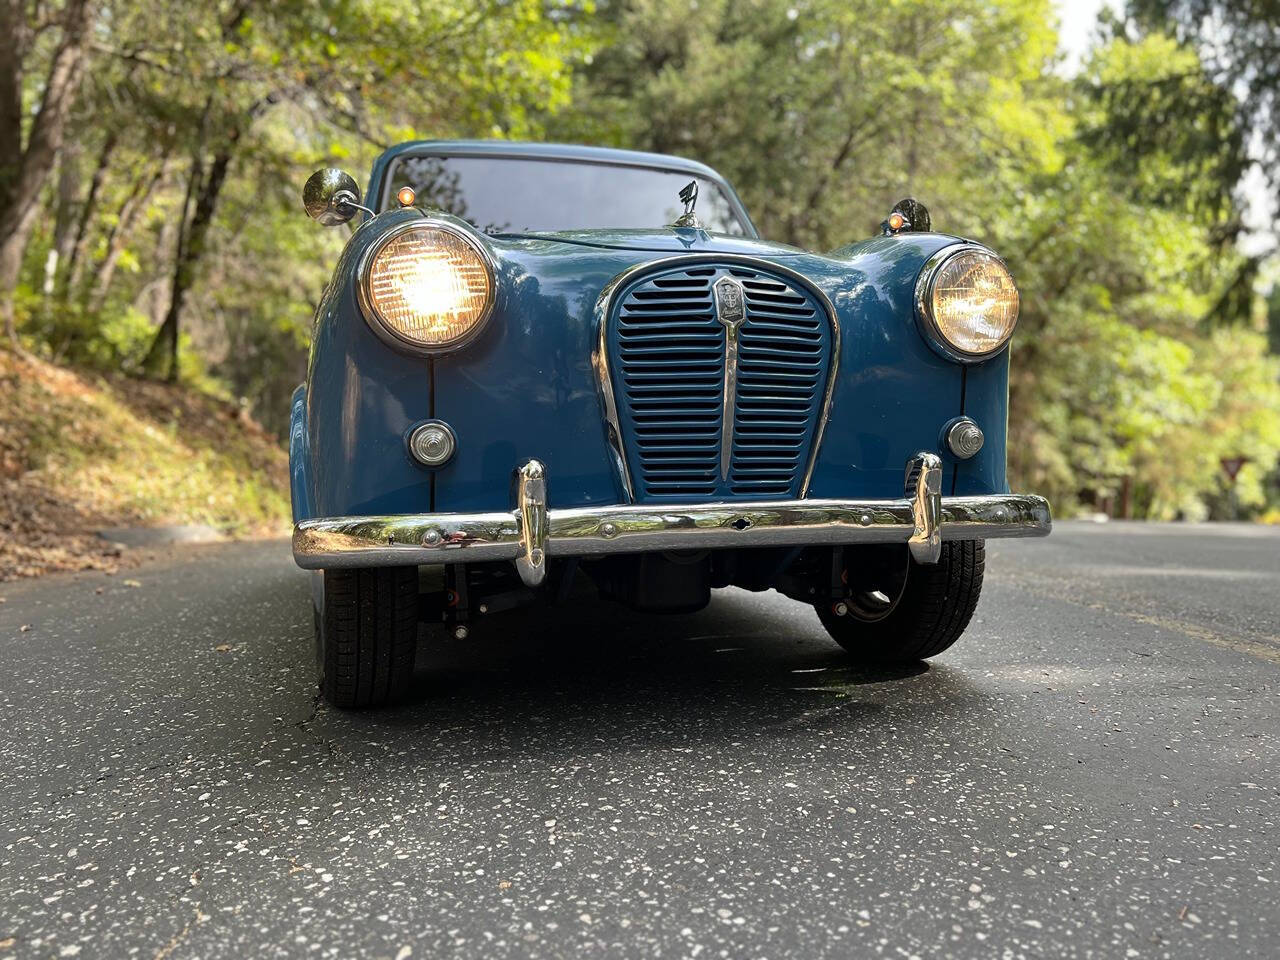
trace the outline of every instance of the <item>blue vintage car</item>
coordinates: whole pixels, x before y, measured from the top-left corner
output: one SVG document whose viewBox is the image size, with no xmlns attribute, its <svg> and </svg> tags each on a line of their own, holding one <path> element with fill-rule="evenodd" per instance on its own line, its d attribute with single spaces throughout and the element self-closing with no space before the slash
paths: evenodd
<svg viewBox="0 0 1280 960">
<path fill-rule="evenodd" d="M 324 696 L 342 708 L 382 704 L 407 690 L 422 621 L 465 635 L 470 621 L 519 604 L 566 601 L 577 579 L 635 610 L 687 613 L 703 607 L 715 587 L 775 589 L 815 609 L 830 635 L 858 661 L 902 661 L 934 656 L 955 642 L 971 618 L 982 585 L 986 538 L 1046 536 L 1052 524 L 1045 499 L 1007 492 L 1005 451 L 1009 350 L 1019 306 L 1017 290 L 1001 258 L 977 242 L 932 231 L 924 206 L 905 200 L 891 211 L 877 236 L 822 254 L 762 240 L 733 188 L 707 165 L 669 156 L 588 147 L 484 142 L 413 142 L 391 148 L 374 164 L 364 205 L 354 179 L 338 170 L 319 170 L 303 189 L 307 213 L 326 225 L 360 218 L 318 306 L 307 379 L 293 398 L 290 448 L 295 562 L 314 572 L 317 660 Z"/>
</svg>

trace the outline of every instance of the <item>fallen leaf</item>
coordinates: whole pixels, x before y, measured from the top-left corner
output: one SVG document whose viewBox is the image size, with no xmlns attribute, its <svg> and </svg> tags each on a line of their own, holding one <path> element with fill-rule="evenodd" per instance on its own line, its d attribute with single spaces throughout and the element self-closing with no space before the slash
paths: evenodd
<svg viewBox="0 0 1280 960">
<path fill-rule="evenodd" d="M 125 586 L 137 588 L 142 586 L 141 582 L 135 579 L 125 579 L 123 582 Z"/>
<path fill-rule="evenodd" d="M 29 632 L 33 627 L 29 624 L 24 624 L 20 626 L 20 632 Z"/>
<path fill-rule="evenodd" d="M 231 645 L 224 643 L 225 644 L 220 644 L 215 647 L 215 651 L 223 653 L 228 652 L 232 649 Z"/>
<path fill-rule="evenodd" d="M 504 890 L 509 889 L 512 885 L 512 883 L 508 881 L 501 881 L 498 885 L 500 890 Z"/>
</svg>

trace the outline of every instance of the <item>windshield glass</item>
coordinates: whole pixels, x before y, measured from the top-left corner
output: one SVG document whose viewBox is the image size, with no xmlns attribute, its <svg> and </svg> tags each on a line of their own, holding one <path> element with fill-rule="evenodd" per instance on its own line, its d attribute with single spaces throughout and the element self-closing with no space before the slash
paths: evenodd
<svg viewBox="0 0 1280 960">
<path fill-rule="evenodd" d="M 437 208 L 464 219 L 487 233 L 516 233 L 536 231 L 567 231 L 600 228 L 655 228 L 670 225 L 684 210 L 677 194 L 692 179 L 698 180 L 699 192 L 696 213 L 709 232 L 743 236 L 748 232 L 723 190 L 712 181 L 680 172 L 593 162 L 530 159 L 519 157 L 441 156 L 399 156 L 393 164 L 379 209 L 386 209 L 402 186 L 412 187 L 420 205 Z"/>
</svg>

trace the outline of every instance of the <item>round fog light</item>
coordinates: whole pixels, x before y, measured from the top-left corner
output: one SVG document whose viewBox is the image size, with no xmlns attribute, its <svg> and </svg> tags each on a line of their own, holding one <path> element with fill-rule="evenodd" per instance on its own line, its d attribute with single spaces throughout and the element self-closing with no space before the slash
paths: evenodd
<svg viewBox="0 0 1280 960">
<path fill-rule="evenodd" d="M 968 418 L 960 418 L 951 425 L 946 432 L 946 442 L 949 449 L 957 458 L 966 459 L 973 457 L 981 450 L 984 442 L 984 434 L 980 427 L 972 420 Z"/>
<path fill-rule="evenodd" d="M 436 421 L 421 424 L 412 431 L 408 441 L 409 451 L 418 462 L 429 467 L 439 467 L 448 462 L 454 454 L 456 447 L 456 438 L 451 428 L 445 423 Z"/>
</svg>

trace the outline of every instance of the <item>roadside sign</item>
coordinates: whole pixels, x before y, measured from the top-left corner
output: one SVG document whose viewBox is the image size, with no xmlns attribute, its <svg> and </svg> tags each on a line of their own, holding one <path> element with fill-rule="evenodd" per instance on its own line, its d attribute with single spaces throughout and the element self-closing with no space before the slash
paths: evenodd
<svg viewBox="0 0 1280 960">
<path fill-rule="evenodd" d="M 1221 467 L 1231 483 L 1235 482 L 1238 474 L 1243 465 L 1249 461 L 1249 458 L 1241 456 L 1225 458 L 1220 459 Z"/>
</svg>

